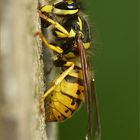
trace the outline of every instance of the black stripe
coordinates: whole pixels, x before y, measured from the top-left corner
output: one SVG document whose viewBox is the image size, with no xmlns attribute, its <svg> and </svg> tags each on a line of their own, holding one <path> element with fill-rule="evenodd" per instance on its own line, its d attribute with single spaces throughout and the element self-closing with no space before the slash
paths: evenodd
<svg viewBox="0 0 140 140">
<path fill-rule="evenodd" d="M 77 83 L 82 86 L 83 86 L 83 80 L 79 78 L 68 75 L 65 77 L 65 80 L 70 83 Z"/>
<path fill-rule="evenodd" d="M 74 68 L 76 70 L 82 70 L 81 67 L 75 65 Z"/>
<path fill-rule="evenodd" d="M 55 3 L 55 8 L 56 8 L 64 10 L 75 10 L 79 8 L 78 5 L 78 3 L 76 2 L 74 2 L 70 4 L 65 1 L 61 1 L 63 2 L 60 2 L 56 4 Z"/>
<path fill-rule="evenodd" d="M 66 93 L 61 91 L 62 94 L 72 99 L 72 103 L 71 101 L 72 106 L 76 101 L 78 104 L 78 106 L 81 102 L 81 100 L 73 97 L 74 96 L 69 95 Z M 67 108 L 69 108 L 68 106 Z"/>
<path fill-rule="evenodd" d="M 53 108 L 61 114 L 61 116 L 58 116 L 58 118 L 62 116 L 65 118 L 62 120 L 61 121 L 65 120 L 66 119 L 68 118 L 62 114 L 58 109 L 55 108 Z M 57 121 L 59 121 L 61 120 L 57 120 L 57 119 L 54 114 L 53 112 L 53 114 Z"/>
</svg>

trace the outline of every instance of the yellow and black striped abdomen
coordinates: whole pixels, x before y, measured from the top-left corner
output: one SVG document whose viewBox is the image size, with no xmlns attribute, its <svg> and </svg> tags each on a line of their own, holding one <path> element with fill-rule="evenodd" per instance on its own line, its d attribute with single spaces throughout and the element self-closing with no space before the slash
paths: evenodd
<svg viewBox="0 0 140 140">
<path fill-rule="evenodd" d="M 82 73 L 81 69 L 73 69 L 69 74 L 69 75 L 65 77 L 62 81 L 55 89 L 46 99 L 45 104 L 46 110 L 45 108 L 46 118 L 47 116 L 46 121 L 49 122 L 58 121 L 62 121 L 66 119 L 71 117 L 75 110 L 77 110 L 81 103 L 84 99 L 83 89 L 84 90 L 83 84 L 83 80 Z"/>
</svg>

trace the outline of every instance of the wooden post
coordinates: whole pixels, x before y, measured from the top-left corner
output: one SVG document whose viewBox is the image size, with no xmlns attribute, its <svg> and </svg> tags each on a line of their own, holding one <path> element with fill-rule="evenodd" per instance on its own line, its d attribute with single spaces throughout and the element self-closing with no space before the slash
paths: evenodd
<svg viewBox="0 0 140 140">
<path fill-rule="evenodd" d="M 38 106 L 39 100 L 44 91 L 43 72 L 43 62 L 40 58 L 42 51 L 42 47 L 41 43 L 38 39 L 33 36 L 36 31 L 40 31 L 40 20 L 37 13 L 38 1 L 36 0 L 8 0 L 6 1 L 2 0 L 0 7 L 1 10 L 0 15 L 0 140 L 53 140 L 47 138 L 44 120 L 44 114 L 39 114 Z M 51 135 L 51 132 L 48 133 Z"/>
</svg>

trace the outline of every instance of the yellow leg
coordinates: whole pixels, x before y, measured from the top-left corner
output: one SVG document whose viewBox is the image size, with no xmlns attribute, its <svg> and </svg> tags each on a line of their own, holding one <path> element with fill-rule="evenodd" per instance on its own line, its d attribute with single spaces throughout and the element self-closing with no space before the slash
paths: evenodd
<svg viewBox="0 0 140 140">
<path fill-rule="evenodd" d="M 52 82 L 52 85 L 47 91 L 44 95 L 42 95 L 39 106 L 40 110 L 42 110 L 41 107 L 46 97 L 55 89 L 57 85 L 59 85 L 62 81 L 71 71 L 71 69 L 72 71 L 74 67 L 74 63 L 72 62 L 68 62 L 63 66 L 71 66 L 63 72 L 56 80 Z"/>
<path fill-rule="evenodd" d="M 43 34 L 39 32 L 36 32 L 35 35 L 38 35 L 43 42 L 44 42 L 45 46 L 53 51 L 58 52 L 56 53 L 62 54 L 63 52 L 63 51 L 59 46 L 55 46 L 51 44 L 49 44 Z"/>
<path fill-rule="evenodd" d="M 60 31 L 55 31 L 55 33 L 59 36 L 57 37 L 64 38 L 69 38 L 77 36 L 76 35 L 75 31 L 73 29 L 69 30 L 71 31 L 69 32 L 60 24 L 56 21 L 55 21 L 52 19 L 43 14 L 42 13 L 39 9 L 38 13 L 39 11 L 39 16 L 45 20 L 53 25 L 54 25 L 54 27 L 58 30 Z"/>
<path fill-rule="evenodd" d="M 66 37 L 70 36 L 69 35 L 68 31 L 61 25 L 57 22 L 43 14 L 42 13 L 40 10 L 38 12 L 40 17 L 44 19 L 55 26 L 55 28 L 56 28 L 64 34 L 65 34 Z"/>
</svg>

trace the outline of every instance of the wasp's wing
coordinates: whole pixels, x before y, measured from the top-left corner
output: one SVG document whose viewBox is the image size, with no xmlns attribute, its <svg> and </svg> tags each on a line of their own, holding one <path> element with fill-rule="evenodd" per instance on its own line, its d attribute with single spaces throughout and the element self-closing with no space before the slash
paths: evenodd
<svg viewBox="0 0 140 140">
<path fill-rule="evenodd" d="M 95 124 L 95 131 L 94 132 L 95 140 L 101 140 L 101 128 L 100 119 L 99 110 L 97 97 L 96 92 L 96 88 L 94 79 L 90 81 L 92 82 L 90 83 L 91 85 L 91 97 L 90 95 L 92 102 L 91 100 L 93 107 L 94 105 L 94 113 L 93 117 L 94 115 L 94 119 L 95 121 L 94 120 Z"/>
<path fill-rule="evenodd" d="M 87 61 L 87 58 L 85 52 L 85 48 L 84 48 L 82 40 L 79 37 L 77 40 L 77 46 L 79 51 L 81 62 L 82 69 L 83 73 L 84 84 L 85 92 L 86 103 L 88 115 L 88 132 L 87 139 L 89 140 L 93 140 L 93 137 L 96 140 L 100 140 L 101 133 L 100 126 L 100 121 L 98 105 L 97 101 L 95 85 L 95 82 L 92 76 L 90 71 L 90 67 Z"/>
</svg>

